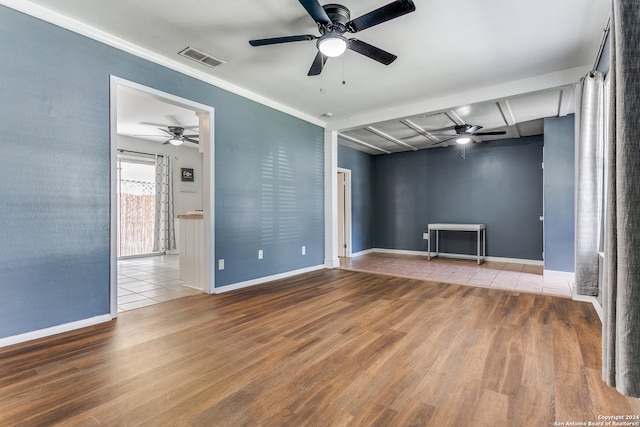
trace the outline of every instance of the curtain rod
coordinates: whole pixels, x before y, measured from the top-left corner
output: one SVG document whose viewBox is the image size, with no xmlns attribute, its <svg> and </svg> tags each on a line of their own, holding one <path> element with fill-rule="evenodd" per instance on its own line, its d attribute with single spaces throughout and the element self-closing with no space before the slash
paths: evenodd
<svg viewBox="0 0 640 427">
<path fill-rule="evenodd" d="M 118 149 L 116 150 L 122 153 L 126 152 L 131 153 L 146 155 L 163 157 L 165 156 L 162 154 L 157 154 L 142 152 L 130 150 L 120 149 Z"/>
<path fill-rule="evenodd" d="M 596 70 L 600 61 L 608 35 L 610 31 L 610 29 L 611 17 L 610 16 L 603 31 L 603 34 L 601 42 L 594 62 L 591 72 L 592 75 Z"/>
</svg>

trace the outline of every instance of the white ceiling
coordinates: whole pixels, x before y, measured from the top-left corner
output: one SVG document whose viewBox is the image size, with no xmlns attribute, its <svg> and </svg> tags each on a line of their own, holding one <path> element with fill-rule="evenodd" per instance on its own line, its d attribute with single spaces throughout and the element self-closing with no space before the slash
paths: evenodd
<svg viewBox="0 0 640 427">
<path fill-rule="evenodd" d="M 399 119 L 423 120 L 426 131 L 437 122 L 478 124 L 487 130 L 571 112 L 572 85 L 592 67 L 609 14 L 609 0 L 414 0 L 417 11 L 357 33 L 359 39 L 397 55 L 398 59 L 387 67 L 350 50 L 340 58 L 330 58 L 320 77 L 308 77 L 307 73 L 316 53 L 315 41 L 307 41 L 252 48 L 247 41 L 253 39 L 302 34 L 317 34 L 316 25 L 298 1 L 294 0 L 180 0 L 157 0 L 141 2 L 126 0 L 95 1 L 79 0 L 1 0 L 4 4 L 87 34 L 100 30 L 102 39 L 117 37 L 165 59 L 166 64 L 192 68 L 194 75 L 203 76 L 243 94 L 250 93 L 284 110 L 349 135 L 376 135 L 364 129 L 368 126 L 403 129 L 396 138 L 408 138 L 420 148 L 427 145 L 417 137 L 413 139 Z M 227 62 L 216 68 L 211 68 L 178 55 L 187 45 L 196 48 Z M 354 18 L 386 4 L 391 0 L 341 0 Z M 164 123 L 165 119 L 146 117 L 147 121 Z M 131 50 L 132 44 L 120 43 L 126 49 Z M 510 132 L 528 133 L 513 127 Z M 457 117 L 442 112 L 457 112 Z M 159 113 L 167 117 L 174 113 Z"/>
<path fill-rule="evenodd" d="M 125 88 L 119 88 L 117 95 L 117 134 L 164 143 L 169 139 L 168 126 L 178 126 L 185 128 L 184 135 L 198 135 L 199 119 L 194 111 L 166 102 L 161 101 L 157 98 L 141 92 Z M 193 143 L 185 141 L 183 146 L 198 147 Z"/>
</svg>

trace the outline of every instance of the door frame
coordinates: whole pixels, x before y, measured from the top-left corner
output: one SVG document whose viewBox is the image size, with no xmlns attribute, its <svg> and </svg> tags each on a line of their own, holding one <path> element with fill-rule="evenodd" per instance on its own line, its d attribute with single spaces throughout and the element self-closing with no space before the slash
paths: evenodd
<svg viewBox="0 0 640 427">
<path fill-rule="evenodd" d="M 204 290 L 207 294 L 212 294 L 215 289 L 215 271 L 211 267 L 215 258 L 215 198 L 213 194 L 215 187 L 215 172 L 214 111 L 213 107 L 180 97 L 111 75 L 110 80 L 110 242 L 110 314 L 112 318 L 116 318 L 118 313 L 117 302 L 117 259 L 116 255 L 117 233 L 117 122 L 117 95 L 119 90 L 127 90 L 137 92 L 156 99 L 159 101 L 179 106 L 193 111 L 199 117 L 199 143 L 203 158 L 203 193 L 204 225 L 205 269 L 209 278 Z"/>
<path fill-rule="evenodd" d="M 352 170 L 338 167 L 337 169 L 337 173 L 344 173 L 345 179 L 345 184 L 344 195 L 345 199 L 344 204 L 344 217 L 345 225 L 344 223 L 345 243 L 346 246 L 345 251 L 345 257 L 349 259 L 352 255 L 352 211 L 351 188 L 351 171 Z M 342 253 L 341 252 L 338 247 L 338 254 Z M 338 216 L 340 216 L 340 212 L 338 212 Z"/>
</svg>

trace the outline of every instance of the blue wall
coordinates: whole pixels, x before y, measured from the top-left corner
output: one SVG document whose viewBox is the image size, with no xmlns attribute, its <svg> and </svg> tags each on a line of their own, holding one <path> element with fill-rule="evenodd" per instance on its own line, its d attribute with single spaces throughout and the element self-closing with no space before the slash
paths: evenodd
<svg viewBox="0 0 640 427">
<path fill-rule="evenodd" d="M 574 138 L 575 131 L 574 114 L 564 117 L 553 117 L 544 119 L 544 203 L 545 207 L 544 218 L 545 259 L 544 266 L 546 270 L 574 272 L 574 225 L 575 163 Z"/>
<path fill-rule="evenodd" d="M 109 203 L 110 199 L 109 106 L 109 75 L 113 75 L 215 108 L 215 149 L 216 257 L 225 258 L 225 270 L 216 272 L 216 286 L 224 285 L 322 264 L 324 251 L 323 198 L 323 132 L 321 128 L 158 65 L 20 13 L 0 5 L 0 100 L 1 148 L 0 175 L 0 338 L 109 313 Z M 265 260 L 257 262 L 257 249 L 265 250 Z M 307 247 L 307 256 L 300 255 L 301 244 Z"/>
<path fill-rule="evenodd" d="M 374 247 L 381 248 L 427 251 L 427 241 L 422 239 L 422 234 L 427 228 L 427 224 L 440 222 L 483 223 L 487 225 L 487 256 L 542 260 L 542 222 L 538 219 L 542 214 L 542 160 L 543 140 L 542 135 L 518 139 L 493 141 L 485 144 L 469 144 L 466 149 L 466 160 L 461 157 L 461 146 L 455 146 L 378 156 L 374 157 Z M 441 243 L 441 252 L 474 254 L 476 249 L 474 233 L 448 232 Z"/>
<path fill-rule="evenodd" d="M 373 248 L 373 208 L 374 204 L 373 173 L 373 156 L 363 152 L 338 144 L 338 165 L 339 167 L 351 170 L 352 214 L 352 252 L 355 253 Z"/>
</svg>

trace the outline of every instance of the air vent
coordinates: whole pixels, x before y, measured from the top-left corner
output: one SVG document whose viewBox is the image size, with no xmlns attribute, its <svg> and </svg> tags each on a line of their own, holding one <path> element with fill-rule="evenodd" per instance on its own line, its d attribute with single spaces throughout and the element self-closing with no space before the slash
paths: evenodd
<svg viewBox="0 0 640 427">
<path fill-rule="evenodd" d="M 188 58 L 213 68 L 217 67 L 225 63 L 224 61 L 191 47 L 188 47 L 178 53 L 181 55 Z"/>
</svg>

